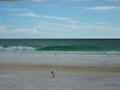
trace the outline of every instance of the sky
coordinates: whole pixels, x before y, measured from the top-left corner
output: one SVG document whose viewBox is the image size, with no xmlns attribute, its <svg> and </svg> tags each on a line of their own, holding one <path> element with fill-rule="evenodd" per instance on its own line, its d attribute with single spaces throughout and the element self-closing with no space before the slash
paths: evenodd
<svg viewBox="0 0 120 90">
<path fill-rule="evenodd" d="M 0 38 L 50 38 L 120 38 L 120 0 L 0 0 Z"/>
</svg>

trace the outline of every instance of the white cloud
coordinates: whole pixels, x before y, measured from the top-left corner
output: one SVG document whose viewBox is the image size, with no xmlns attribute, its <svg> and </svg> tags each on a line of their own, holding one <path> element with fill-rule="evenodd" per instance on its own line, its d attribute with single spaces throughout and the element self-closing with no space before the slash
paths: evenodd
<svg viewBox="0 0 120 90">
<path fill-rule="evenodd" d="M 40 17 L 40 15 L 30 12 L 29 13 L 17 14 L 17 16 L 30 17 Z"/>
<path fill-rule="evenodd" d="M 0 33 L 0 37 L 10 37 L 14 38 L 15 37 L 20 37 L 25 38 L 27 37 L 32 38 L 39 37 L 37 38 L 44 37 L 42 38 L 49 37 L 47 38 L 52 37 L 79 37 L 77 38 L 82 37 L 103 37 L 103 36 L 103 35 L 107 35 L 108 36 L 104 36 L 105 37 L 109 36 L 109 37 L 113 38 L 111 37 L 120 37 L 120 33 L 119 29 L 120 29 L 119 27 L 116 27 L 106 23 L 102 22 L 101 22 L 90 24 L 89 23 L 87 24 L 80 22 L 82 23 L 67 23 L 51 22 L 43 22 L 39 21 L 41 22 L 36 23 L 36 25 L 25 28 L 26 27 L 18 28 L 14 28 L 10 26 L 9 27 L 5 26 L 0 26 L 0 30 L 4 30 Z"/>
<path fill-rule="evenodd" d="M 52 5 L 50 4 L 41 4 L 40 7 L 47 8 L 56 8 L 60 5 L 53 4 Z"/>
<path fill-rule="evenodd" d="M 45 0 L 43 0 L 29 0 L 35 2 L 41 2 Z"/>
<path fill-rule="evenodd" d="M 120 10 L 120 7 L 118 6 L 96 6 L 92 7 L 79 7 L 77 8 L 87 9 L 85 10 L 90 10 L 101 11 L 105 11 L 116 10 Z"/>
<path fill-rule="evenodd" d="M 58 20 L 67 21 L 73 23 L 77 21 L 75 20 L 74 20 L 71 18 L 65 17 L 53 16 L 45 15 L 41 15 L 30 12 L 28 13 L 17 14 L 17 16 L 28 17 L 35 17 L 42 18 L 53 19 Z"/>
<path fill-rule="evenodd" d="M 119 2 L 120 0 L 107 0 L 105 1 L 114 2 Z"/>
<path fill-rule="evenodd" d="M 23 1 L 27 1 L 30 2 L 28 1 L 33 2 L 49 2 L 53 1 L 52 2 L 57 0 L 0 0 L 0 1 L 11 2 Z M 89 2 L 92 1 L 90 2 L 95 1 L 100 1 L 98 0 L 58 0 L 56 1 L 69 2 Z M 99 0 L 101 1 L 114 2 L 119 2 L 120 0 Z"/>
<path fill-rule="evenodd" d="M 34 33 L 38 33 L 40 32 L 36 29 L 35 29 L 30 30 Z"/>
<path fill-rule="evenodd" d="M 80 2 L 80 1 L 86 1 L 86 0 L 61 0 L 61 1 L 66 1 L 66 2 Z M 87 1 L 88 1 L 88 0 Z"/>
<path fill-rule="evenodd" d="M 64 17 L 52 16 L 42 16 L 42 17 L 51 19 L 62 20 L 73 20 L 70 18 Z"/>
<path fill-rule="evenodd" d="M 89 2 L 100 1 L 98 0 L 60 0 L 58 1 L 70 2 Z M 119 2 L 120 0 L 99 0 L 101 1 L 114 2 Z"/>
<path fill-rule="evenodd" d="M 17 11 L 30 11 L 26 8 L 5 8 L 6 10 Z"/>
<path fill-rule="evenodd" d="M 10 31 L 11 32 L 19 32 L 20 34 L 20 32 L 24 33 L 30 31 L 28 29 L 24 28 L 17 28 Z"/>
<path fill-rule="evenodd" d="M 8 31 L 8 32 L 13 33 L 19 34 L 22 35 L 22 34 L 31 35 L 31 36 L 34 35 L 44 35 L 50 33 L 52 34 L 52 32 L 48 32 L 50 31 L 46 32 L 44 27 L 44 29 L 33 27 L 29 27 L 31 28 L 16 28 Z M 46 26 L 46 28 L 47 28 L 47 27 Z"/>
<path fill-rule="evenodd" d="M 5 31 L 7 27 L 0 25 L 0 32 L 4 32 Z"/>
<path fill-rule="evenodd" d="M 48 22 L 42 23 L 44 22 L 40 23 L 39 23 L 38 27 L 35 27 L 39 29 L 37 30 L 44 30 L 50 32 L 56 32 L 61 34 L 62 33 L 66 34 L 67 35 L 71 35 L 71 37 L 73 33 L 80 34 L 80 32 L 84 32 L 83 31 L 88 32 L 92 32 L 95 33 L 92 31 L 101 32 L 111 32 L 115 33 L 114 30 L 120 30 L 118 29 L 117 28 L 110 25 L 106 23 L 91 24 L 83 24 L 85 23 L 81 24 L 83 23 L 74 24 L 66 23 L 68 24 L 56 23 L 52 22 L 46 23 Z"/>
<path fill-rule="evenodd" d="M 46 1 L 44 0 L 0 0 L 1 1 L 9 2 L 13 2 L 24 1 L 28 1 L 39 2 Z"/>
</svg>

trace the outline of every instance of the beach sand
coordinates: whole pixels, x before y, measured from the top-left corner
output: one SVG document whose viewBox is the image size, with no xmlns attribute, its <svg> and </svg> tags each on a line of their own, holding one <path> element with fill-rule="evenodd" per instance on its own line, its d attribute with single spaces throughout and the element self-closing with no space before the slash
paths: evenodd
<svg viewBox="0 0 120 90">
<path fill-rule="evenodd" d="M 98 53 L 100 54 L 82 53 L 57 53 L 56 55 L 53 53 L 0 53 L 0 90 L 119 90 L 120 88 L 120 62 L 119 57 L 120 59 L 120 55 L 116 54 L 104 54 Z M 56 78 L 52 78 L 50 72 L 53 68 L 56 70 Z"/>
<path fill-rule="evenodd" d="M 58 70 L 59 70 L 67 72 L 79 72 L 83 71 L 102 72 L 120 72 L 120 57 L 119 53 L 112 53 L 90 52 L 56 52 L 33 52 L 2 52 L 4 53 L 0 53 L 0 71 L 10 70 L 17 71 L 47 71 L 51 69 L 56 68 Z"/>
<path fill-rule="evenodd" d="M 43 71 L 24 71 L 14 71 L 8 70 L 10 71 L 0 71 L 0 90 L 119 90 L 120 88 L 120 73 L 115 73 L 101 72 L 97 73 L 99 72 L 65 72 L 57 70 L 56 71 L 57 73 L 55 78 L 52 78 L 49 70 Z"/>
<path fill-rule="evenodd" d="M 37 52 L 11 52 L 7 53 L 9 52 L 3 52 L 5 53 L 0 53 L 0 64 L 4 64 L 21 65 L 48 65 L 55 66 L 53 65 L 72 66 L 95 66 L 99 67 L 103 66 L 108 67 L 120 67 L 120 53 L 106 53 L 102 52 L 104 53 L 92 52 L 71 52 L 73 53 L 69 52 L 41 52 L 35 53 Z"/>
</svg>

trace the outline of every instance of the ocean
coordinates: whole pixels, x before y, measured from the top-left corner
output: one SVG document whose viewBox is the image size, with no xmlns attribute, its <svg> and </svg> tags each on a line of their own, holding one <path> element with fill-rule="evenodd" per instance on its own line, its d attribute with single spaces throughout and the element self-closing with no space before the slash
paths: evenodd
<svg viewBox="0 0 120 90">
<path fill-rule="evenodd" d="M 33 51 L 120 51 L 120 39 L 0 39 L 0 51 L 12 51 L 10 50 L 17 51 L 30 51 L 28 50 Z"/>
</svg>

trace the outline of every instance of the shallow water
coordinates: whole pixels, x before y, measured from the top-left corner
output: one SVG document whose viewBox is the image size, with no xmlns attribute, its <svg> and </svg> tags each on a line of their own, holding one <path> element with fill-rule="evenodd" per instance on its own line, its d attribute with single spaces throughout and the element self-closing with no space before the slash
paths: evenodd
<svg viewBox="0 0 120 90">
<path fill-rule="evenodd" d="M 73 73 L 57 72 L 57 74 L 56 78 L 51 78 L 50 72 L 17 72 L 0 72 L 0 90 L 119 90 L 120 88 L 120 73 L 83 73 L 85 72 L 77 73 Z"/>
</svg>

